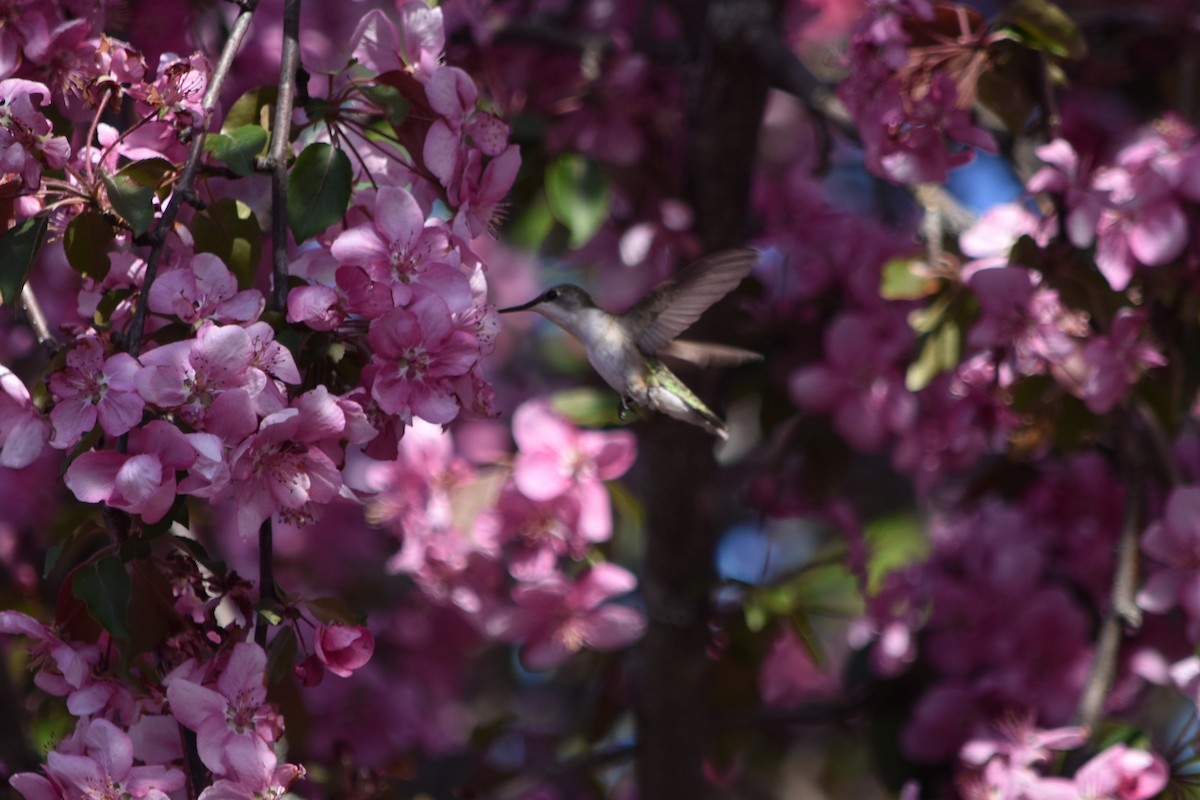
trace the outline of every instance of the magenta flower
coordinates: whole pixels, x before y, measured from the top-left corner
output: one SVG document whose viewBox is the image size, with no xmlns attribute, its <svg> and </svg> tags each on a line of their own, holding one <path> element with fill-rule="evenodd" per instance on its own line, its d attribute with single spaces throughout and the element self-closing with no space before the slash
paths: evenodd
<svg viewBox="0 0 1200 800">
<path fill-rule="evenodd" d="M 0 365 L 0 467 L 20 469 L 34 462 L 42 452 L 49 437 L 49 427 L 33 405 L 28 390 L 22 381 L 5 366 Z"/>
<path fill-rule="evenodd" d="M 148 294 L 148 307 L 157 314 L 172 315 L 189 324 L 208 319 L 222 323 L 243 323 L 258 318 L 266 304 L 261 293 L 254 289 L 238 291 L 236 278 L 218 257 L 210 253 L 197 253 L 186 266 L 162 274 L 153 283 Z"/>
<path fill-rule="evenodd" d="M 544 401 L 530 401 L 518 408 L 513 417 L 513 432 L 519 451 L 514 462 L 513 479 L 518 490 L 533 501 L 544 502 L 566 495 L 574 499 L 579 506 L 578 533 L 590 542 L 604 541 L 612 534 L 611 504 L 603 482 L 620 477 L 631 467 L 636 457 L 636 441 L 628 431 L 580 431 L 552 411 Z"/>
<path fill-rule="evenodd" d="M 197 428 L 220 435 L 226 442 L 235 443 L 257 428 L 258 421 L 255 412 L 255 400 L 265 387 L 267 375 L 253 364 L 257 356 L 253 341 L 247 330 L 235 325 L 219 326 L 206 322 L 197 330 L 195 339 L 167 344 L 143 354 L 141 358 L 144 367 L 136 376 L 137 389 L 146 401 L 163 409 L 177 409 L 184 421 Z"/>
<path fill-rule="evenodd" d="M 470 144 L 487 156 L 498 156 L 508 147 L 509 126 L 490 113 L 477 111 L 478 90 L 474 82 L 466 72 L 455 67 L 443 66 L 436 70 L 425 85 L 427 99 L 431 107 L 441 118 L 435 122 L 427 134 L 426 147 L 438 150 Z"/>
<path fill-rule="evenodd" d="M 332 501 L 343 485 L 338 467 L 322 447 L 337 442 L 345 428 L 345 415 L 335 398 L 322 386 L 296 398 L 291 407 L 272 414 L 263 419 L 257 433 L 249 437 L 236 448 L 230 457 L 232 489 L 237 502 L 237 528 L 246 537 L 255 536 L 262 522 L 274 514 L 279 520 L 297 524 L 306 524 L 314 519 L 318 507 Z"/>
<path fill-rule="evenodd" d="M 130 433 L 128 453 L 90 450 L 75 459 L 65 473 L 64 481 L 81 502 L 90 503 L 102 502 L 111 507 L 141 515 L 145 522 L 154 523 L 161 519 L 171 507 L 176 495 L 176 471 L 189 468 L 196 461 L 196 452 L 184 434 L 176 426 L 161 420 L 156 420 Z"/>
<path fill-rule="evenodd" d="M 57 169 L 65 165 L 70 156 L 70 146 L 65 138 L 51 136 L 52 126 L 49 120 L 34 108 L 31 95 L 40 95 L 39 105 L 48 105 L 52 96 L 48 87 L 43 84 L 23 79 L 10 78 L 0 81 L 0 175 L 6 173 L 20 176 L 27 192 L 35 190 L 40 186 L 42 166 Z"/>
<path fill-rule="evenodd" d="M 179 668 L 164 680 L 171 713 L 182 725 L 197 733 L 197 751 L 205 766 L 218 776 L 250 782 L 272 774 L 276 766 L 276 758 L 272 745 L 282 732 L 282 722 L 276 709 L 266 701 L 265 672 L 267 660 L 266 653 L 255 644 L 244 642 L 234 645 L 227 662 L 213 681 L 198 681 L 190 662 Z"/>
<path fill-rule="evenodd" d="M 108 798 L 131 797 L 146 800 L 169 800 L 168 793 L 181 789 L 185 782 L 183 772 L 177 768 L 158 765 L 134 766 L 134 748 L 129 736 L 106 718 L 89 721 L 81 720 L 73 739 L 83 741 L 84 751 L 78 755 L 54 751 L 47 754 L 46 777 L 30 773 L 21 773 L 13 776 L 9 782 L 28 800 L 66 800 L 70 798 Z"/>
<path fill-rule="evenodd" d="M 372 318 L 377 317 L 389 308 L 407 306 L 415 299 L 430 293 L 440 295 L 452 312 L 461 312 L 471 304 L 469 280 L 449 259 L 453 251 L 447 231 L 438 222 L 426 225 L 426 216 L 413 196 L 405 189 L 394 186 L 383 186 L 377 191 L 372 222 L 359 225 L 340 234 L 332 243 L 331 252 L 343 267 L 361 267 L 365 275 L 360 277 L 353 271 L 338 270 L 338 284 L 348 296 L 348 310 Z M 380 304 L 380 292 L 385 290 L 391 294 L 391 303 Z"/>
<path fill-rule="evenodd" d="M 1146 529 L 1141 542 L 1142 550 L 1151 562 L 1160 565 L 1158 569 L 1150 571 L 1149 576 L 1136 598 L 1139 606 L 1153 613 L 1164 614 L 1177 607 L 1182 607 L 1190 621 L 1190 632 L 1194 640 L 1200 633 L 1200 487 L 1184 486 L 1173 490 L 1168 498 L 1163 518 L 1154 522 Z"/>
<path fill-rule="evenodd" d="M 809 647 L 799 641 L 791 627 L 786 626 L 774 639 L 760 669 L 758 680 L 759 694 L 766 705 L 781 707 L 794 707 L 803 703 L 829 697 L 839 689 L 839 681 L 836 676 L 814 664 Z"/>
<path fill-rule="evenodd" d="M 352 626 L 336 623 L 329 626 L 320 623 L 313 634 L 315 654 L 322 665 L 332 673 L 341 677 L 349 677 L 353 672 L 366 664 L 370 659 L 374 650 L 374 638 L 370 630 L 362 626 Z"/>
<path fill-rule="evenodd" d="M 528 669 L 543 670 L 559 665 L 584 648 L 607 652 L 622 648 L 637 640 L 644 630 L 645 620 L 641 612 L 627 606 L 604 604 L 607 599 L 628 593 L 636 587 L 636 577 L 622 567 L 605 562 L 597 565 L 572 584 L 560 575 L 535 584 L 521 584 L 512 593 L 517 608 L 497 614 L 488 624 L 488 633 L 507 641 L 523 641 L 520 653 L 522 662 Z"/>
<path fill-rule="evenodd" d="M 141 421 L 145 403 L 136 390 L 135 377 L 141 366 L 136 359 L 126 353 L 117 353 L 105 359 L 103 344 L 96 337 L 88 336 L 77 340 L 76 346 L 67 354 L 65 367 L 49 376 L 48 383 L 58 401 L 50 413 L 50 419 L 55 429 L 51 446 L 61 449 L 72 447 L 99 422 L 106 434 L 113 437 L 125 434 Z"/>
<path fill-rule="evenodd" d="M 1158 795 L 1168 784 L 1169 769 L 1162 757 L 1155 753 L 1117 743 L 1102 751 L 1078 769 L 1074 777 L 1074 784 L 1079 797 L 1118 800 L 1147 800 Z"/>
<path fill-rule="evenodd" d="M 872 317 L 864 313 L 845 313 L 832 323 L 825 333 L 825 362 L 804 367 L 791 377 L 789 389 L 793 400 L 806 410 L 833 414 L 834 426 L 853 446 L 865 451 L 873 451 L 882 447 L 889 433 L 902 433 L 912 425 L 916 415 L 916 401 L 904 384 L 904 376 L 897 363 L 911 347 L 911 333 L 901 319 L 893 316 Z"/>
<path fill-rule="evenodd" d="M 419 80 L 426 80 L 439 66 L 438 62 L 445 45 L 442 8 L 432 8 L 419 0 L 409 0 L 399 4 L 395 12 L 388 15 L 377 9 L 366 12 L 350 39 L 353 56 L 366 66 L 380 73 L 398 70 L 408 70 Z M 391 16 L 398 16 L 400 23 L 398 28 L 392 21 Z"/>
<path fill-rule="evenodd" d="M 459 406 L 450 378 L 465 375 L 479 358 L 479 345 L 476 336 L 456 328 L 446 304 L 440 297 L 429 295 L 420 299 L 409 309 L 394 309 L 371 323 L 368 338 L 373 350 L 373 363 L 379 365 L 371 395 L 386 413 L 400 415 L 407 423 L 414 415 L 436 424 L 445 424 L 457 417 Z"/>
</svg>

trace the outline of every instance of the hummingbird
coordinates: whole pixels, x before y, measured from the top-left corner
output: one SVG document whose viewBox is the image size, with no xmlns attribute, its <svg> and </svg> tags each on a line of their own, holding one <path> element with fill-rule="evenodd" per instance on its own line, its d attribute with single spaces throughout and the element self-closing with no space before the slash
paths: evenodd
<svg viewBox="0 0 1200 800">
<path fill-rule="evenodd" d="M 612 314 L 598 307 L 584 289 L 568 283 L 554 286 L 526 304 L 498 310 L 503 313 L 533 310 L 552 321 L 582 343 L 592 368 L 621 396 L 620 415 L 623 419 L 631 406 L 652 409 L 703 428 L 721 439 L 729 438 L 725 422 L 716 415 L 664 364 L 663 358 L 687 362 L 700 366 L 728 366 L 762 359 L 760 354 L 734 347 L 678 339 L 708 308 L 738 286 L 758 259 L 757 251 L 745 248 L 728 250 L 702 258 L 658 286 L 623 314 Z"/>
</svg>

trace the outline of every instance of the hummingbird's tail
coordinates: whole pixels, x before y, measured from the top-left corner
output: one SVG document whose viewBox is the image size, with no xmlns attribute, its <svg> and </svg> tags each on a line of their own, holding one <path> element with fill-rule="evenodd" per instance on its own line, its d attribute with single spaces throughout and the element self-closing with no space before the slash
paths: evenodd
<svg viewBox="0 0 1200 800">
<path fill-rule="evenodd" d="M 728 430 L 726 424 L 713 412 L 663 364 L 656 360 L 651 363 L 647 379 L 646 404 L 653 409 L 677 419 L 703 428 L 711 434 L 724 440 L 728 439 Z"/>
</svg>

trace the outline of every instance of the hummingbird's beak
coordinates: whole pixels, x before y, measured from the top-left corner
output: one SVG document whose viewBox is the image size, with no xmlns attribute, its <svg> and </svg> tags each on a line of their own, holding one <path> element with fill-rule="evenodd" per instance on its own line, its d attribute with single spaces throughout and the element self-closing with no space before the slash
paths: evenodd
<svg viewBox="0 0 1200 800">
<path fill-rule="evenodd" d="M 528 310 L 538 304 L 541 298 L 539 297 L 525 304 L 497 310 L 501 314 Z"/>
</svg>

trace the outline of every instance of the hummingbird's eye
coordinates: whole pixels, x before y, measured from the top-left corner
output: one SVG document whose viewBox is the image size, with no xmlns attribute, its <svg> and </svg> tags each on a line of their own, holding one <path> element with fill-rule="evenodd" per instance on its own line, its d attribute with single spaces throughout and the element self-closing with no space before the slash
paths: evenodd
<svg viewBox="0 0 1200 800">
<path fill-rule="evenodd" d="M 545 301 L 553 301 L 557 299 L 560 293 L 555 289 L 551 289 L 546 292 L 543 297 Z"/>
</svg>

